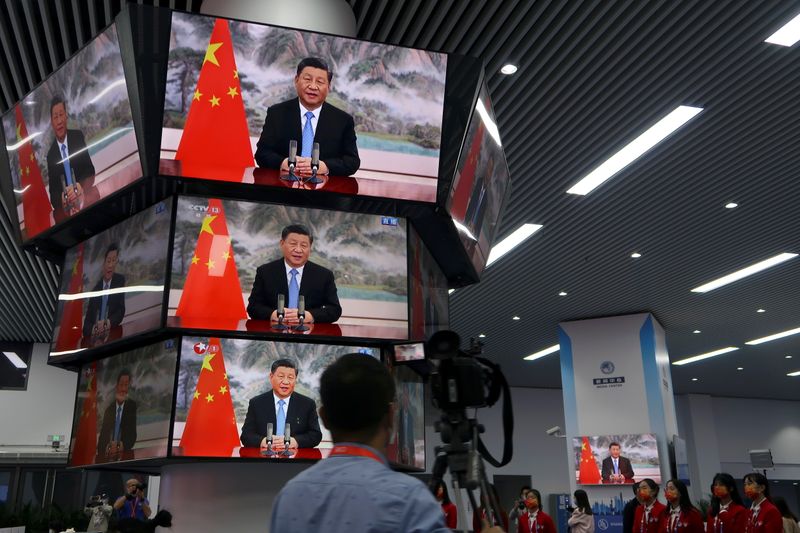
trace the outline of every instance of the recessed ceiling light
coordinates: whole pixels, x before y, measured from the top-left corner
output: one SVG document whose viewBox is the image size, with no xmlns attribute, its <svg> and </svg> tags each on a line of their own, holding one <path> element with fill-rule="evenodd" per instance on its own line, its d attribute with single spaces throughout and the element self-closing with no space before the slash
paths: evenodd
<svg viewBox="0 0 800 533">
<path fill-rule="evenodd" d="M 800 13 L 792 19 L 765 40 L 765 42 L 789 47 L 794 45 L 800 38 Z"/>
<path fill-rule="evenodd" d="M 800 376 L 800 370 L 792 372 L 791 373 L 787 373 L 787 376 L 791 377 L 795 377 Z"/>
<path fill-rule="evenodd" d="M 692 378 L 693 383 L 694 382 L 698 381 L 698 378 Z"/>
<path fill-rule="evenodd" d="M 449 296 L 450 295 L 454 293 L 456 289 L 449 289 L 448 292 Z"/>
<path fill-rule="evenodd" d="M 11 351 L 6 352 L 2 352 L 12 365 L 19 369 L 24 369 L 28 367 L 28 365 L 14 352 L 9 352 Z"/>
<path fill-rule="evenodd" d="M 557 294 L 560 296 L 566 296 L 569 294 L 567 293 L 568 292 L 562 291 Z"/>
<path fill-rule="evenodd" d="M 636 258 L 640 258 L 642 255 L 642 254 L 637 252 L 633 252 L 630 257 L 636 259 Z"/>
<path fill-rule="evenodd" d="M 481 334 L 478 335 L 479 338 L 485 338 L 486 336 L 486 335 L 481 333 Z"/>
<path fill-rule="evenodd" d="M 756 345 L 800 333 L 800 328 L 793 329 L 781 332 L 764 337 L 745 342 L 745 344 L 750 345 Z"/>
<path fill-rule="evenodd" d="M 766 309 L 760 308 L 755 312 L 760 313 L 764 313 Z"/>
<path fill-rule="evenodd" d="M 671 364 L 679 366 L 695 362 L 727 353 L 738 350 L 740 348 L 731 346 L 720 349 L 690 357 L 674 362 Z"/>
<path fill-rule="evenodd" d="M 679 106 L 648 129 L 612 156 L 570 188 L 566 193 L 581 195 L 586 195 L 619 172 L 695 116 L 703 110 L 701 108 L 686 106 Z"/>
<path fill-rule="evenodd" d="M 486 268 L 498 260 L 535 233 L 542 228 L 543 225 L 526 223 L 521 226 L 494 246 L 492 248 L 487 259 Z"/>
<path fill-rule="evenodd" d="M 743 369 L 743 367 L 737 367 L 738 372 L 739 371 L 742 371 Z"/>
<path fill-rule="evenodd" d="M 552 346 L 551 346 L 542 350 L 532 354 L 525 357 L 524 356 L 524 360 L 535 360 L 541 358 L 545 356 L 559 351 L 559 345 L 557 344 Z"/>
<path fill-rule="evenodd" d="M 792 359 L 793 356 L 791 355 L 787 355 L 786 354 L 785 359 Z"/>
<path fill-rule="evenodd" d="M 733 209 L 739 206 L 738 205 L 738 204 L 734 202 L 728 202 L 724 207 L 728 209 Z"/>
<path fill-rule="evenodd" d="M 710 291 L 749 276 L 766 269 L 784 262 L 796 257 L 799 254 L 793 253 L 782 253 L 775 256 L 729 274 L 693 289 L 690 291 L 704 293 Z"/>
<path fill-rule="evenodd" d="M 508 63 L 501 67 L 500 71 L 502 74 L 509 75 L 513 74 L 517 72 L 518 68 L 516 65 Z"/>
<path fill-rule="evenodd" d="M 698 334 L 701 333 L 701 330 L 697 330 L 697 329 L 693 331 L 694 334 Z"/>
<path fill-rule="evenodd" d="M 512 317 L 512 320 L 518 320 L 516 321 L 520 320 L 520 317 L 515 315 L 515 316 Z"/>
</svg>

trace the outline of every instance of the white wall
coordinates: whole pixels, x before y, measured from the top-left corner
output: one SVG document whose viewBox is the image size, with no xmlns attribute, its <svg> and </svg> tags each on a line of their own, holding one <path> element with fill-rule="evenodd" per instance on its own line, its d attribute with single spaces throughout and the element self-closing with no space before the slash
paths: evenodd
<svg viewBox="0 0 800 533">
<path fill-rule="evenodd" d="M 49 354 L 49 344 L 34 344 L 26 391 L 0 391 L 0 445 L 47 445 L 47 436 L 54 434 L 65 435 L 65 446 L 70 438 L 77 384 L 77 373 L 46 365 Z"/>
</svg>

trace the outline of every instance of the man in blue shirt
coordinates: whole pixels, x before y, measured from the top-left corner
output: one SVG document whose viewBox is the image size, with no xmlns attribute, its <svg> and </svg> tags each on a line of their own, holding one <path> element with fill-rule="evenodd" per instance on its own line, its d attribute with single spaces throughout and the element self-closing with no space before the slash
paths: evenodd
<svg viewBox="0 0 800 533">
<path fill-rule="evenodd" d="M 149 503 L 144 494 L 144 486 L 138 479 L 132 478 L 126 482 L 126 489 L 125 494 L 116 500 L 113 506 L 117 513 L 118 519 L 132 518 L 141 521 L 145 521 L 152 513 Z"/>
<path fill-rule="evenodd" d="M 387 368 L 374 358 L 363 354 L 348 354 L 338 359 L 323 372 L 320 382 L 320 416 L 331 433 L 335 445 L 329 456 L 290 480 L 277 496 L 273 504 L 270 531 L 280 533 L 306 532 L 415 533 L 431 533 L 448 532 L 441 507 L 421 481 L 389 469 L 385 455 L 394 418 L 395 384 Z M 486 533 L 500 532 L 497 527 Z"/>
</svg>

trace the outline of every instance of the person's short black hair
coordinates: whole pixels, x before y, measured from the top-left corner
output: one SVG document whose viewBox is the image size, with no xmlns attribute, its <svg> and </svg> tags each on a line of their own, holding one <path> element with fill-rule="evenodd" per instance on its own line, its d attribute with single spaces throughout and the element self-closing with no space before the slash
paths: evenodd
<svg viewBox="0 0 800 533">
<path fill-rule="evenodd" d="M 128 368 L 123 368 L 118 374 L 116 383 L 119 384 L 120 381 L 123 376 L 128 376 L 129 378 L 129 382 L 132 377 L 131 372 Z"/>
<path fill-rule="evenodd" d="M 59 94 L 57 94 L 52 97 L 50 104 L 50 110 L 51 116 L 54 107 L 59 104 L 63 104 L 66 111 L 66 104 L 64 98 Z"/>
<path fill-rule="evenodd" d="M 320 58 L 316 57 L 306 57 L 299 62 L 297 67 L 296 76 L 299 76 L 304 68 L 309 67 L 321 69 L 327 71 L 328 80 L 329 85 L 332 80 L 333 76 L 333 72 L 325 61 Z"/>
<path fill-rule="evenodd" d="M 291 224 L 285 227 L 284 227 L 281 233 L 281 241 L 286 240 L 286 239 L 290 233 L 305 235 L 309 237 L 310 244 L 313 244 L 314 238 L 311 232 L 306 226 L 298 224 Z"/>
<path fill-rule="evenodd" d="M 111 252 L 115 251 L 119 254 L 119 247 L 118 243 L 114 242 L 111 242 L 106 249 L 104 256 L 104 260 Z"/>
<path fill-rule="evenodd" d="M 620 448 L 621 450 L 621 445 L 617 442 L 611 442 L 608 446 L 609 451 L 611 447 L 616 446 Z"/>
<path fill-rule="evenodd" d="M 389 412 L 389 407 L 395 397 L 395 383 L 390 373 L 384 364 L 368 355 L 352 352 L 341 357 L 325 369 L 320 380 L 320 395 L 329 428 L 333 432 L 341 431 L 374 434 L 384 416 Z"/>
<path fill-rule="evenodd" d="M 660 487 L 653 479 L 649 478 L 643 478 L 637 485 L 643 483 L 647 484 L 653 494 L 654 499 L 658 495 Z"/>
<path fill-rule="evenodd" d="M 290 368 L 295 370 L 296 376 L 299 372 L 297 368 L 296 363 L 289 359 L 283 358 L 277 360 L 272 363 L 270 371 L 271 374 L 274 374 L 279 367 L 285 367 Z"/>
</svg>

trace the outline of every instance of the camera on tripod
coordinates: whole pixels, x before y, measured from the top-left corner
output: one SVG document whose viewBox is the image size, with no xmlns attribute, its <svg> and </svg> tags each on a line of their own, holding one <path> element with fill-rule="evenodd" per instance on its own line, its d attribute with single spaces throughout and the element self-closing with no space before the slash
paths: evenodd
<svg viewBox="0 0 800 533">
<path fill-rule="evenodd" d="M 499 392 L 501 375 L 498 368 L 482 365 L 477 358 L 482 352 L 482 343 L 472 340 L 469 351 L 460 350 L 460 337 L 453 331 L 440 331 L 431 336 L 425 346 L 426 356 L 429 360 L 439 361 L 431 376 L 431 385 L 434 404 L 445 412 L 470 408 L 479 408 L 495 402 L 497 397 L 489 398 L 486 393 L 487 385 L 493 396 L 495 391 Z"/>
<path fill-rule="evenodd" d="M 108 503 L 108 497 L 105 493 L 104 494 L 91 496 L 89 501 L 85 507 L 91 508 L 109 504 Z"/>
</svg>

